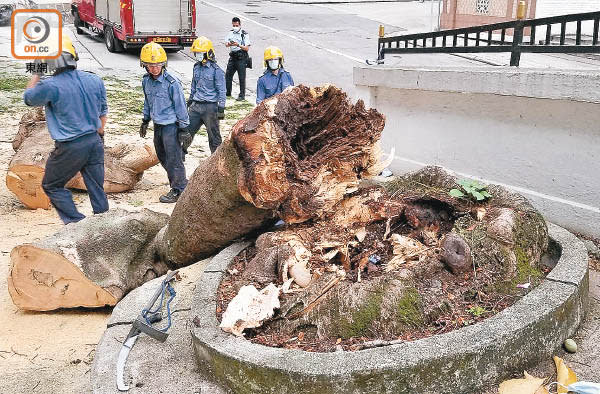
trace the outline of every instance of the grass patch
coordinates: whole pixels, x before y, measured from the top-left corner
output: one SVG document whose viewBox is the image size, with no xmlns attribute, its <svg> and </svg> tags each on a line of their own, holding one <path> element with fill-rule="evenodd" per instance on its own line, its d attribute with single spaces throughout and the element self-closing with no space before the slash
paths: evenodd
<svg viewBox="0 0 600 394">
<path fill-rule="evenodd" d="M 138 200 L 133 200 L 129 201 L 129 204 L 135 207 L 139 207 L 144 205 L 144 201 Z"/>
<path fill-rule="evenodd" d="M 9 75 L 4 74 L 0 76 L 0 91 L 5 91 L 9 92 L 18 91 L 23 92 L 25 89 L 29 80 L 29 78 L 21 76 Z"/>
<path fill-rule="evenodd" d="M 133 86 L 130 81 L 111 76 L 103 77 L 105 85 L 109 110 L 107 126 L 113 134 L 124 134 L 137 133 L 142 117 L 144 97 L 140 82 L 140 86 Z"/>
</svg>

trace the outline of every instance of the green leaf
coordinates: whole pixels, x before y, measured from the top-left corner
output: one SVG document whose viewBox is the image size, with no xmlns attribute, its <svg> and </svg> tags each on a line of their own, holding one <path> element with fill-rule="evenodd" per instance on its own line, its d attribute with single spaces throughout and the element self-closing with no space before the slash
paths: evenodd
<svg viewBox="0 0 600 394">
<path fill-rule="evenodd" d="M 457 189 L 451 189 L 449 192 L 449 194 L 453 197 L 460 198 L 458 197 L 463 197 L 466 195 L 459 190 Z"/>
<path fill-rule="evenodd" d="M 462 179 L 457 181 L 458 184 L 464 187 L 470 187 L 471 183 L 471 181 L 470 180 Z"/>
<path fill-rule="evenodd" d="M 486 186 L 482 184 L 477 181 L 473 181 L 472 184 L 473 187 L 479 189 L 477 190 L 485 189 L 486 187 Z"/>
<path fill-rule="evenodd" d="M 493 196 L 485 190 L 482 190 L 480 193 L 486 198 L 490 198 Z"/>
<path fill-rule="evenodd" d="M 473 191 L 472 194 L 478 201 L 484 200 L 485 198 L 482 194 L 476 191 Z"/>
</svg>

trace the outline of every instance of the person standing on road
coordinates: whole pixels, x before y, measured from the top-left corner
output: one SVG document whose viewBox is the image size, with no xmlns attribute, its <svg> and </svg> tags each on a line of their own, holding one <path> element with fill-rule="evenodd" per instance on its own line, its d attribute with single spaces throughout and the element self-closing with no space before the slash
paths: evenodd
<svg viewBox="0 0 600 394">
<path fill-rule="evenodd" d="M 171 189 L 168 193 L 160 197 L 159 201 L 163 203 L 175 203 L 187 185 L 187 179 L 183 162 L 184 154 L 179 134 L 181 130 L 189 125 L 189 118 L 181 83 L 166 71 L 167 59 L 165 50 L 158 43 L 150 42 L 142 47 L 140 55 L 140 65 L 146 69 L 147 73 L 143 76 L 142 85 L 144 94 L 143 119 L 139 134 L 143 139 L 146 135 L 148 124 L 152 118 L 154 125 L 154 144 L 158 159 L 167 173 Z"/>
<path fill-rule="evenodd" d="M 230 57 L 227 65 L 225 77 L 226 79 L 226 95 L 231 97 L 232 89 L 232 81 L 234 75 L 237 71 L 238 75 L 240 88 L 240 92 L 237 101 L 241 101 L 245 100 L 246 79 L 246 69 L 249 55 L 248 52 L 251 44 L 250 42 L 250 38 L 247 32 L 241 29 L 241 20 L 237 17 L 232 18 L 232 24 L 233 28 L 227 36 L 225 46 L 230 49 L 229 55 Z"/>
<path fill-rule="evenodd" d="M 86 217 L 76 209 L 71 193 L 65 186 L 77 173 L 81 173 L 89 195 L 94 215 L 108 211 L 109 205 L 103 186 L 104 180 L 104 152 L 103 137 L 108 109 L 105 87 L 102 80 L 92 73 L 76 70 L 78 57 L 70 37 L 62 35 L 62 54 L 56 59 L 47 61 L 48 68 L 54 70 L 53 76 L 41 81 L 40 75 L 33 75 L 24 94 L 24 103 L 29 106 L 44 106 L 48 130 L 55 143 L 55 149 L 51 152 L 46 164 L 42 183 L 42 187 L 65 224 L 80 221 Z"/>
<path fill-rule="evenodd" d="M 284 59 L 282 51 L 277 47 L 273 46 L 268 46 L 264 52 L 264 66 L 266 69 L 262 76 L 257 80 L 257 93 L 256 104 L 259 104 L 260 102 L 281 92 L 290 86 L 294 86 L 294 83 L 291 74 L 283 68 L 283 61 Z"/>
<path fill-rule="evenodd" d="M 201 36 L 194 41 L 191 50 L 198 61 L 193 66 L 193 77 L 190 96 L 187 102 L 190 120 L 190 124 L 184 131 L 188 134 L 182 138 L 183 151 L 187 153 L 187 149 L 191 143 L 195 134 L 204 123 L 207 131 L 210 150 L 212 154 L 222 142 L 219 127 L 219 119 L 223 119 L 226 99 L 225 82 L 225 75 L 221 68 L 217 65 L 212 42 L 208 38 Z"/>
</svg>

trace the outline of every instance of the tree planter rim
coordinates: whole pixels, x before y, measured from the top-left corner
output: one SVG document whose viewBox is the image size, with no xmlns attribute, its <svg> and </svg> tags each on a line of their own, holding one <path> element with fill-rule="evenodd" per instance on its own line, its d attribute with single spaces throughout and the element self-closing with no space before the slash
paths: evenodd
<svg viewBox="0 0 600 394">
<path fill-rule="evenodd" d="M 234 243 L 214 257 L 197 284 L 192 307 L 192 316 L 198 316 L 199 326 L 192 329 L 193 344 L 199 363 L 211 363 L 215 357 L 244 364 L 248 368 L 282 372 L 286 375 L 346 380 L 384 372 L 421 368 L 432 362 L 444 362 L 476 358 L 493 351 L 498 365 L 487 365 L 489 377 L 494 378 L 507 375 L 503 368 L 515 354 L 503 355 L 502 350 L 514 346 L 516 337 L 522 339 L 534 332 L 543 332 L 548 336 L 538 339 L 543 343 L 552 345 L 537 349 L 539 354 L 523 357 L 529 360 L 551 355 L 564 339 L 575 331 L 584 316 L 589 289 L 588 282 L 588 257 L 584 244 L 568 231 L 548 222 L 549 237 L 561 246 L 562 253 L 555 267 L 541 284 L 511 306 L 484 321 L 443 334 L 390 346 L 354 351 L 319 353 L 269 347 L 252 343 L 245 339 L 236 337 L 221 330 L 215 315 L 217 289 L 232 259 L 250 243 Z M 567 303 L 574 303 L 575 307 L 569 309 L 568 318 L 561 330 L 542 327 Z M 449 366 L 444 372 L 449 376 L 462 372 Z"/>
</svg>

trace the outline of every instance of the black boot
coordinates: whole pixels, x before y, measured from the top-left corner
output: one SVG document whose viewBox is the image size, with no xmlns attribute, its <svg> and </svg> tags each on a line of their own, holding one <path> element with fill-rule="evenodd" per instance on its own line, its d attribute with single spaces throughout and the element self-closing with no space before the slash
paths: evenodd
<svg viewBox="0 0 600 394">
<path fill-rule="evenodd" d="M 163 195 L 158 200 L 162 203 L 173 203 L 177 202 L 178 199 L 181 193 L 181 192 L 175 189 L 171 189 L 167 194 Z"/>
</svg>

